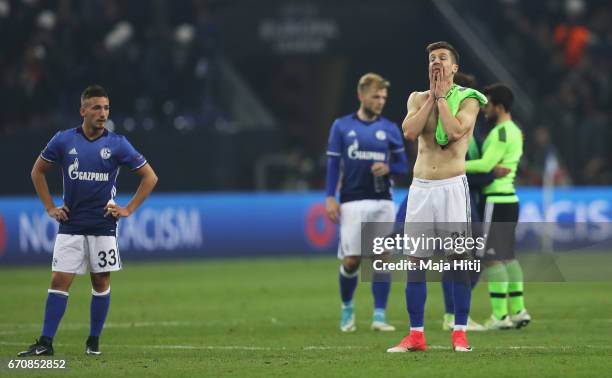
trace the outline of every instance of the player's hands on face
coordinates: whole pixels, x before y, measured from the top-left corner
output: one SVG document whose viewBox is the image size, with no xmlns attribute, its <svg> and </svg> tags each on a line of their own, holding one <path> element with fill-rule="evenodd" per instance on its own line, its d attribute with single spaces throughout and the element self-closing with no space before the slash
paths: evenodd
<svg viewBox="0 0 612 378">
<path fill-rule="evenodd" d="M 435 71 L 435 67 L 432 67 L 429 72 L 429 80 L 430 84 L 429 95 L 430 98 L 435 99 L 436 84 Z"/>
<path fill-rule="evenodd" d="M 511 169 L 499 165 L 495 167 L 493 171 L 494 177 L 497 178 L 503 177 L 507 175 L 511 172 Z"/>
<path fill-rule="evenodd" d="M 105 207 L 106 212 L 105 212 L 104 216 L 106 217 L 110 215 L 114 217 L 117 220 L 122 217 L 127 217 L 131 214 L 130 213 L 127 209 L 120 206 L 115 203 L 108 203 Z"/>
<path fill-rule="evenodd" d="M 439 68 L 434 71 L 435 93 L 436 98 L 442 97 L 446 97 L 451 88 L 451 81 L 446 79 L 447 74 L 446 70 L 443 65 L 440 65 Z"/>
<path fill-rule="evenodd" d="M 54 207 L 50 209 L 47 211 L 49 216 L 59 222 L 66 221 L 70 218 L 68 218 L 69 208 L 64 205 L 61 207 Z"/>
<path fill-rule="evenodd" d="M 327 197 L 326 200 L 326 209 L 328 217 L 333 223 L 338 223 L 339 219 L 340 209 L 340 207 L 335 197 Z"/>
<path fill-rule="evenodd" d="M 375 176 L 383 176 L 387 175 L 390 171 L 390 169 L 388 165 L 384 163 L 380 162 L 377 162 L 372 165 L 371 170 L 372 174 Z"/>
</svg>

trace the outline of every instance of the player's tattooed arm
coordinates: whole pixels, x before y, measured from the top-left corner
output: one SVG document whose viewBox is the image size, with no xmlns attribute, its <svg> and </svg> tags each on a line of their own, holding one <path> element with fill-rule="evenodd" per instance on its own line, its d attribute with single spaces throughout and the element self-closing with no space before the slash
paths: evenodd
<svg viewBox="0 0 612 378">
<path fill-rule="evenodd" d="M 402 130 L 405 138 L 409 140 L 416 140 L 423 130 L 434 107 L 434 101 L 431 89 L 429 93 L 413 92 L 409 97 L 407 104 L 407 114 L 402 123 Z"/>
<path fill-rule="evenodd" d="M 158 181 L 158 178 L 151 166 L 148 163 L 135 171 L 141 178 L 140 184 L 136 192 L 126 207 L 122 207 L 115 203 L 108 203 L 105 208 L 106 211 L 105 216 L 111 215 L 116 219 L 129 216 L 139 207 L 150 194 Z"/>
<path fill-rule="evenodd" d="M 31 176 L 34 187 L 49 216 L 59 221 L 64 221 L 68 220 L 69 209 L 64 205 L 60 207 L 56 207 L 49 190 L 46 178 L 46 173 L 53 168 L 53 164 L 46 161 L 38 156 L 31 172 Z"/>
</svg>

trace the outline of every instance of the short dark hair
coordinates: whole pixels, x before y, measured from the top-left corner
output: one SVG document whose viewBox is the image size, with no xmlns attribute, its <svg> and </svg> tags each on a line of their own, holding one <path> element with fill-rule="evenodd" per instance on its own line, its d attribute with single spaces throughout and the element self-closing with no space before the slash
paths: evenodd
<svg viewBox="0 0 612 378">
<path fill-rule="evenodd" d="M 440 49 L 445 49 L 450 51 L 452 56 L 453 56 L 455 64 L 459 64 L 459 55 L 457 51 L 449 42 L 443 41 L 440 41 L 432 43 L 431 44 L 427 46 L 427 51 L 429 55 L 433 50 Z"/>
<path fill-rule="evenodd" d="M 103 97 L 108 98 L 108 94 L 106 90 L 101 86 L 96 84 L 88 86 L 82 93 L 81 96 L 81 103 L 90 98 L 97 97 Z"/>
<path fill-rule="evenodd" d="M 514 95 L 509 87 L 501 83 L 496 83 L 488 86 L 484 88 L 484 94 L 488 96 L 490 101 L 494 106 L 498 105 L 502 105 L 507 113 L 509 112 L 513 104 L 514 100 Z"/>
</svg>

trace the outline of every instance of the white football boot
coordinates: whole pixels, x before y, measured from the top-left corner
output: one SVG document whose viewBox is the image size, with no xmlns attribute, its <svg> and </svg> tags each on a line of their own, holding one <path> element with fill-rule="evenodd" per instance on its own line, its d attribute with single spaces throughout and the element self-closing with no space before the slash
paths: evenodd
<svg viewBox="0 0 612 378">
<path fill-rule="evenodd" d="M 498 320 L 494 315 L 490 315 L 492 316 L 485 322 L 484 327 L 485 327 L 489 330 L 505 330 L 514 328 L 514 326 L 512 322 L 508 316 L 506 315 L 500 320 Z"/>
<path fill-rule="evenodd" d="M 513 324 L 514 327 L 518 329 L 522 328 L 528 325 L 531 321 L 531 317 L 525 308 L 519 312 L 513 315 L 511 315 L 510 319 Z"/>
</svg>

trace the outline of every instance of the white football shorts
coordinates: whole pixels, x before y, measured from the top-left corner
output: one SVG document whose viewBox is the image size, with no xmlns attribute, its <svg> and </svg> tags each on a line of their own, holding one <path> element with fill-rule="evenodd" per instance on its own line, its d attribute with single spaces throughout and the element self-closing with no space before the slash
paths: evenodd
<svg viewBox="0 0 612 378">
<path fill-rule="evenodd" d="M 346 202 L 341 204 L 340 209 L 340 242 L 338 248 L 338 259 L 348 256 L 361 256 L 361 238 L 362 222 L 382 222 L 377 225 L 376 235 L 383 235 L 390 234 L 393 230 L 393 223 L 395 220 L 395 205 L 393 201 L 389 200 L 372 200 L 369 199 Z"/>
<path fill-rule="evenodd" d="M 122 266 L 116 236 L 98 236 L 80 235 L 58 234 L 55 241 L 52 264 L 52 271 L 81 274 L 85 274 L 88 271 L 95 273 L 118 271 L 122 269 Z"/>
<path fill-rule="evenodd" d="M 443 238 L 460 236 L 465 237 L 471 237 L 471 211 L 469 189 L 466 175 L 461 175 L 455 177 L 439 180 L 430 180 L 414 178 L 409 190 L 404 231 L 407 236 L 412 238 L 433 237 Z M 405 254 L 420 258 L 431 257 L 434 252 L 434 248 L 420 248 L 415 251 L 404 251 Z M 420 245 L 433 246 L 443 244 L 433 242 Z M 453 254 L 454 250 L 444 250 L 446 255 Z"/>
</svg>

